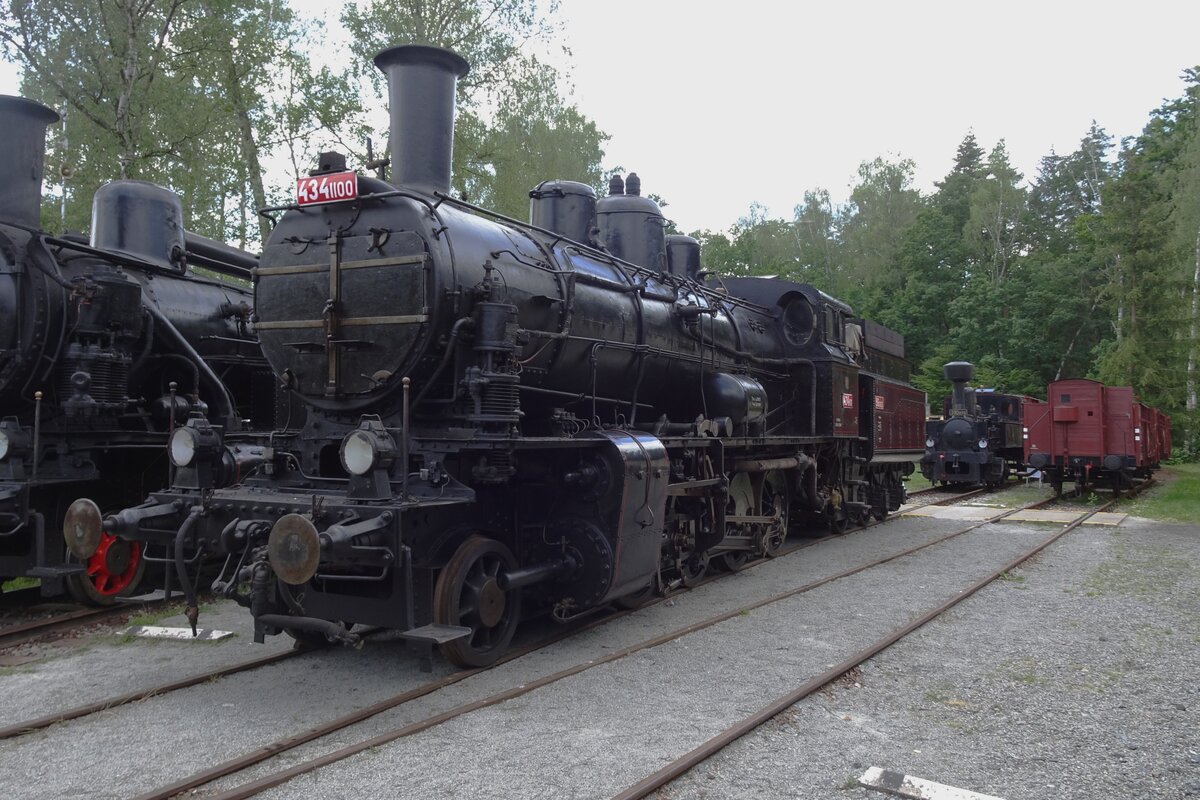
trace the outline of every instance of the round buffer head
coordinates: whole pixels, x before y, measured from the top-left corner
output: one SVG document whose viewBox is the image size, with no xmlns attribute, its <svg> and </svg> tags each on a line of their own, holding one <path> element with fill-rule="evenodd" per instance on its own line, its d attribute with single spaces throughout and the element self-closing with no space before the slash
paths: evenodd
<svg viewBox="0 0 1200 800">
<path fill-rule="evenodd" d="M 320 543 L 318 533 L 313 523 L 307 517 L 292 513 L 281 517 L 271 529 L 268 542 L 268 560 L 276 575 L 288 585 L 300 585 L 308 581 L 316 572 L 320 559 Z"/>
<path fill-rule="evenodd" d="M 63 533 L 66 544 L 70 552 L 82 561 L 90 558 L 96 551 L 100 543 L 103 526 L 102 516 L 99 508 L 95 502 L 86 498 L 80 498 L 72 503 L 65 514 L 63 525 Z"/>
</svg>

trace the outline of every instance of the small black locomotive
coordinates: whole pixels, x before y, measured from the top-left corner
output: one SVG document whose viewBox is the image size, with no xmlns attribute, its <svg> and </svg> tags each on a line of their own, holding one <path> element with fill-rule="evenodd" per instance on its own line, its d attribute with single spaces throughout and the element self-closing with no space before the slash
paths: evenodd
<svg viewBox="0 0 1200 800">
<path fill-rule="evenodd" d="M 974 377 L 974 366 L 967 362 L 951 362 L 944 365 L 944 375 L 953 384 L 952 395 L 945 401 L 943 418 L 927 420 L 925 452 L 920 461 L 922 473 L 929 481 L 945 485 L 951 483 L 996 487 L 1002 484 L 1013 470 L 1020 468 L 1024 461 L 1022 420 L 1023 396 L 978 390 L 966 384 Z"/>
<path fill-rule="evenodd" d="M 84 490 L 106 508 L 122 508 L 169 479 L 165 445 L 172 427 L 198 414 L 222 426 L 234 440 L 252 419 L 269 431 L 274 414 L 274 379 L 249 328 L 252 296 L 246 283 L 256 257 L 183 230 L 180 198 L 165 188 L 137 181 L 114 181 L 95 194 L 91 236 L 52 236 L 41 230 L 40 209 L 45 130 L 58 117 L 52 110 L 22 98 L 0 96 L 0 126 L 6 133 L 4 158 L 0 158 L 0 438 L 0 577 L 41 577 L 43 594 L 52 595 L 67 587 L 81 599 L 103 603 L 134 590 L 150 556 L 142 547 L 99 531 L 88 558 L 69 564 L 58 532 L 68 504 Z M 194 273 L 196 266 L 244 280 L 243 286 Z"/>
<path fill-rule="evenodd" d="M 450 50 L 406 45 L 379 53 L 374 63 L 389 76 L 392 183 L 346 172 L 343 158 L 327 153 L 299 194 L 332 201 L 284 208 L 255 273 L 255 328 L 277 376 L 310 410 L 306 421 L 253 452 L 231 450 L 221 429 L 198 415 L 171 437 L 174 483 L 139 506 L 103 516 L 87 499 L 76 503 L 64 532 L 69 542 L 102 529 L 128 541 L 174 541 L 181 580 L 190 587 L 189 563 L 200 552 L 227 557 L 213 588 L 251 609 L 257 639 L 284 631 L 305 640 L 356 642 L 346 622 L 394 627 L 426 656 L 436 644 L 457 665 L 485 665 L 502 655 L 521 617 L 542 612 L 564 622 L 605 604 L 696 579 L 712 563 L 735 570 L 753 556 L 777 554 L 790 526 L 805 515 L 837 529 L 898 509 L 920 450 L 925 395 L 909 386 L 902 338 L 808 285 L 760 277 L 701 281 L 699 244 L 688 236 L 664 236 L 664 218 L 635 175 L 614 179 L 607 197 L 569 180 L 543 183 L 531 194 L 532 225 L 498 216 L 449 195 L 455 86 L 468 64 Z"/>
</svg>

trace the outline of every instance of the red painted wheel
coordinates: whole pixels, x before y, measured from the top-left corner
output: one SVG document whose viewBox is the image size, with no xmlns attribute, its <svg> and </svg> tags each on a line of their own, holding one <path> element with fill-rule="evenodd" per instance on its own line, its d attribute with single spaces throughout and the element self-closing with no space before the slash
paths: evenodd
<svg viewBox="0 0 1200 800">
<path fill-rule="evenodd" d="M 139 584 L 147 565 L 142 555 L 142 544 L 118 538 L 102 531 L 99 546 L 87 561 L 84 574 L 71 576 L 68 580 L 68 588 L 79 601 L 101 605 L 111 605 L 117 598 L 130 595 Z"/>
</svg>

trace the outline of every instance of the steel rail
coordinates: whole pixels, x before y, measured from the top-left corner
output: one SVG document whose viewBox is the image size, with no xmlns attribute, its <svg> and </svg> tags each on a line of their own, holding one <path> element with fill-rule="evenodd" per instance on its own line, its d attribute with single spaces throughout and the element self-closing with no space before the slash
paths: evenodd
<svg viewBox="0 0 1200 800">
<path fill-rule="evenodd" d="M 313 652 L 311 648 L 300 648 L 244 661 L 240 663 L 167 682 L 145 689 L 136 690 L 73 707 L 39 717 L 0 727 L 0 740 L 14 738 L 56 724 L 205 683 L 217 679 L 271 665 L 308 652 Z M 840 534 L 831 534 L 788 546 L 771 558 L 761 558 L 745 564 L 740 572 L 792 553 L 881 524 L 887 520 L 873 521 Z M 554 643 L 550 640 L 542 640 L 504 657 L 497 665 Z M 623 612 L 604 616 L 591 622 L 600 624 L 622 617 Z M 724 576 L 720 574 L 703 577 L 693 588 L 697 588 Z M 635 610 L 659 603 L 666 597 L 656 597 L 630 609 Z M 670 590 L 666 596 L 672 597 L 691 588 L 679 586 Z M 933 505 L 953 500 L 967 495 L 955 495 L 928 504 Z M 572 627 L 570 635 L 575 635 L 585 629 Z M 932 487 L 921 492 L 932 491 L 940 487 Z M 445 687 L 438 686 L 431 690 Z"/>
<path fill-rule="evenodd" d="M 1120 498 L 1115 498 L 1099 508 L 1084 511 L 1080 517 L 1065 525 L 1062 529 L 927 613 L 905 625 L 770 703 L 720 734 L 710 739 L 641 781 L 614 796 L 613 800 L 638 800 L 657 790 L 800 701 L 809 696 L 930 622 L 1042 551 L 1093 516 L 1115 505 Z M 1152 481 L 1148 481 L 1137 490 L 1148 488 Z"/>
<path fill-rule="evenodd" d="M 733 618 L 934 546 L 1002 519 L 1021 510 L 1039 507 L 1050 500 L 1046 499 L 1007 510 L 930 541 L 782 592 L 670 632 L 665 633 L 548 675 L 347 746 L 211 796 L 217 800 L 232 800 L 250 797 L 299 776 L 365 751 L 420 732 L 469 713 L 513 699 L 598 666 L 616 661 L 641 651 L 659 646 Z M 297 735 L 277 741 L 166 786 L 138 796 L 135 800 L 163 800 L 237 772 L 295 747 L 325 736 L 490 668 L 480 668 L 455 673 L 427 686 L 415 688 Z M 527 654 L 523 652 L 505 655 L 497 665 Z M 831 536 L 816 540 L 813 544 L 836 537 Z M 565 632 L 563 638 L 577 632 Z M 603 619 L 607 622 L 619 615 Z"/>
<path fill-rule="evenodd" d="M 82 626 L 140 610 L 137 604 L 125 604 L 116 606 L 108 606 L 101 608 L 88 608 L 0 628 L 0 650 L 35 640 L 45 635 Z"/>
</svg>

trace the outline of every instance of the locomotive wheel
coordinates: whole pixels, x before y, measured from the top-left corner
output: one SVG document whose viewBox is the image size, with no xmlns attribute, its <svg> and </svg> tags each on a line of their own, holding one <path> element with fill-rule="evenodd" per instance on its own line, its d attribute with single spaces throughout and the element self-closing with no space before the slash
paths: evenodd
<svg viewBox="0 0 1200 800">
<path fill-rule="evenodd" d="M 683 585 L 689 588 L 696 586 L 706 573 L 709 565 L 709 557 L 707 552 L 697 554 L 693 552 L 680 561 L 680 569 Z"/>
<path fill-rule="evenodd" d="M 651 581 L 648 585 L 635 592 L 616 599 L 612 601 L 615 606 L 621 609 L 632 610 L 639 608 L 653 595 L 656 587 L 656 581 Z"/>
<path fill-rule="evenodd" d="M 766 472 L 763 480 L 760 513 L 765 516 L 775 516 L 779 522 L 772 529 L 762 532 L 758 537 L 760 549 L 767 557 L 773 557 L 779 553 L 787 537 L 790 523 L 790 492 L 786 473 L 779 471 Z"/>
<path fill-rule="evenodd" d="M 750 551 L 742 550 L 721 553 L 711 561 L 719 569 L 723 571 L 736 572 L 744 568 L 750 559 Z"/>
<path fill-rule="evenodd" d="M 78 601 L 94 605 L 113 605 L 119 598 L 131 595 L 139 585 L 146 569 L 146 562 L 142 555 L 142 544 L 121 539 L 102 531 L 99 545 L 91 557 L 86 560 L 84 573 L 68 576 L 66 583 L 69 592 Z"/>
<path fill-rule="evenodd" d="M 831 533 L 839 535 L 845 533 L 849 525 L 849 521 L 847 515 L 842 510 L 831 510 L 828 514 L 827 521 L 828 527 Z"/>
<path fill-rule="evenodd" d="M 521 593 L 519 589 L 504 591 L 499 588 L 497 578 L 501 571 L 516 570 L 517 562 L 507 547 L 500 542 L 474 534 L 462 544 L 439 574 L 434 591 L 434 621 L 442 624 L 469 627 L 472 634 L 441 645 L 442 654 L 454 664 L 463 667 L 478 667 L 491 665 L 501 656 L 511 641 L 520 618 Z"/>
</svg>

